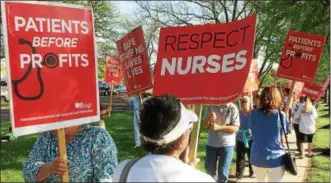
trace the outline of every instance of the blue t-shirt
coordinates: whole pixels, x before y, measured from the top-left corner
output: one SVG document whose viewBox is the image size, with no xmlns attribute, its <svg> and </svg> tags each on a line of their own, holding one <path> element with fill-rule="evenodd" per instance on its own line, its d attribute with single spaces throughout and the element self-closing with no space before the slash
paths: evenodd
<svg viewBox="0 0 331 183">
<path fill-rule="evenodd" d="M 252 111 L 249 120 L 249 127 L 252 133 L 253 141 L 251 151 L 251 155 L 250 160 L 252 165 L 259 167 L 268 168 L 272 168 L 282 166 L 285 164 L 282 160 L 282 156 L 286 152 L 281 144 L 281 135 L 283 135 L 282 127 L 281 126 L 281 122 L 278 114 L 278 110 L 273 110 L 268 114 L 263 113 L 261 110 L 257 109 Z M 281 116 L 286 124 L 288 124 L 284 112 L 281 112 Z"/>
<path fill-rule="evenodd" d="M 245 116 L 241 111 L 240 113 L 240 127 L 236 137 L 237 140 L 243 142 L 243 133 L 245 133 L 248 141 L 253 139 L 252 138 L 249 128 L 248 127 L 250 113 Z"/>
</svg>

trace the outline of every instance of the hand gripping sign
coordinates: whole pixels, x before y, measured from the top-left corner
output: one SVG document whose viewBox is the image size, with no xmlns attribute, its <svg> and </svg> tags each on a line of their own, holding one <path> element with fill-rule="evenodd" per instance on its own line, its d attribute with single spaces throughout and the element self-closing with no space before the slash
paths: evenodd
<svg viewBox="0 0 331 183">
<path fill-rule="evenodd" d="M 147 53 L 146 44 L 144 38 L 144 34 L 141 26 L 135 29 L 116 42 L 118 54 L 120 61 L 121 67 L 126 84 L 127 92 L 129 96 L 140 93 L 153 87 L 151 77 L 152 75 L 149 61 Z"/>
<path fill-rule="evenodd" d="M 278 68 L 277 75 L 279 77 L 285 78 L 297 81 L 310 82 L 314 81 L 315 74 L 323 49 L 325 41 L 325 36 L 310 34 L 302 32 L 289 31 L 286 38 L 284 47 L 282 52 L 280 64 Z"/>
<path fill-rule="evenodd" d="M 77 125 L 85 123 L 94 122 L 99 120 L 99 107 L 97 80 L 97 70 L 94 41 L 93 14 L 91 8 L 83 8 L 82 6 L 50 3 L 44 2 L 25 2 L 2 2 L 2 15 L 4 26 L 4 33 L 10 94 L 11 112 L 11 118 L 14 134 L 19 135 L 29 134 Z"/>
<path fill-rule="evenodd" d="M 156 66 L 155 79 L 153 95 L 170 94 L 180 99 L 184 104 L 222 104 L 230 102 L 236 99 L 241 93 L 246 82 L 250 68 L 254 44 L 256 14 L 241 20 L 224 24 L 212 24 L 178 27 L 169 27 L 161 28 Z"/>
<path fill-rule="evenodd" d="M 120 62 L 117 58 L 113 57 L 107 57 L 106 60 L 106 67 L 105 78 L 105 82 L 106 82 L 113 85 L 120 85 L 121 83 L 121 75 Z"/>
</svg>

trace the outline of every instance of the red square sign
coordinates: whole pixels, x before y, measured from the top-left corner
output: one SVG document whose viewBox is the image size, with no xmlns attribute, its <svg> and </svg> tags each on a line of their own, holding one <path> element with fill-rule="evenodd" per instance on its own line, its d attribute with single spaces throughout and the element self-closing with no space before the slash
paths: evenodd
<svg viewBox="0 0 331 183">
<path fill-rule="evenodd" d="M 281 59 L 276 76 L 280 77 L 285 78 L 297 81 L 309 82 L 313 82 L 318 65 L 323 49 L 326 38 L 325 36 L 315 35 L 302 32 L 289 31 L 286 38 L 285 43 L 281 57 Z"/>
<path fill-rule="evenodd" d="M 96 64 L 94 31 L 92 10 L 89 8 L 84 8 L 80 6 L 42 2 L 5 2 L 2 2 L 2 14 L 4 31 L 10 95 L 11 117 L 13 131 L 16 136 L 46 131 L 92 122 L 100 120 L 99 113 L 99 105 L 97 81 L 97 68 Z"/>
<path fill-rule="evenodd" d="M 151 76 L 152 76 L 151 71 L 150 64 L 147 52 L 146 45 L 144 38 L 144 34 L 141 26 L 132 31 L 116 42 L 118 54 L 118 57 L 120 60 L 121 67 L 126 84 L 127 92 L 129 96 L 132 95 L 137 94 L 153 87 Z"/>
<path fill-rule="evenodd" d="M 180 99 L 186 104 L 222 104 L 230 102 L 236 99 L 241 93 L 246 82 L 250 68 L 253 53 L 256 18 L 256 14 L 244 19 L 234 22 L 223 24 L 213 24 L 199 25 L 180 27 L 167 27 L 161 28 L 156 66 L 153 95 L 170 94 Z"/>
</svg>

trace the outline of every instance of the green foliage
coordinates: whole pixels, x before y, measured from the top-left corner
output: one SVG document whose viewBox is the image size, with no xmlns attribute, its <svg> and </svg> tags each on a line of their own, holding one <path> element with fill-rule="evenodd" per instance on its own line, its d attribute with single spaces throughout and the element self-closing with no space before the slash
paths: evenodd
<svg viewBox="0 0 331 183">
<path fill-rule="evenodd" d="M 286 35 L 289 30 L 293 30 L 322 35 L 327 36 L 327 40 L 325 44 L 324 51 L 317 72 L 315 82 L 322 82 L 330 72 L 329 63 L 330 57 L 329 52 L 330 38 L 329 40 L 330 23 L 329 25 L 330 17 L 330 13 L 329 15 L 330 7 L 328 1 L 286 1 L 272 0 L 270 1 L 248 1 L 248 4 L 258 16 L 258 20 L 255 45 L 258 49 L 254 51 L 262 51 L 265 55 L 265 59 L 264 62 L 268 63 L 262 70 L 266 69 L 273 63 L 278 63 L 280 60 L 280 53 L 281 53 Z"/>
</svg>

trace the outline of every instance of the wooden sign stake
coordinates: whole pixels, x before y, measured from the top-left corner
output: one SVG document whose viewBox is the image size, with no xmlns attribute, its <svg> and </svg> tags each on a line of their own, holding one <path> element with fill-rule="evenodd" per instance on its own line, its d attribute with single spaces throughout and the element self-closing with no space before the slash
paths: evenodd
<svg viewBox="0 0 331 183">
<path fill-rule="evenodd" d="M 289 96 L 288 97 L 288 101 L 285 107 L 285 113 L 288 117 L 289 115 L 289 109 L 292 104 L 293 93 L 295 85 L 296 82 L 293 80 L 292 83 L 290 90 Z"/>
<path fill-rule="evenodd" d="M 202 106 L 204 105 L 198 104 L 196 105 L 191 105 L 190 109 L 194 111 L 198 116 L 198 122 L 194 123 L 194 125 L 191 134 L 190 138 L 189 151 L 189 157 L 190 163 L 194 164 L 197 159 L 196 157 L 197 155 L 198 143 L 200 128 L 202 113 Z"/>
<path fill-rule="evenodd" d="M 250 102 L 250 106 L 253 110 L 253 101 L 254 103 L 253 98 L 253 92 L 251 91 L 249 92 Z"/>
<path fill-rule="evenodd" d="M 67 160 L 66 144 L 64 128 L 60 128 L 62 129 L 57 129 L 58 150 L 60 158 L 65 159 L 63 160 Z M 61 176 L 62 183 L 70 182 L 69 181 L 69 175 L 68 171 L 64 173 L 65 174 Z"/>
<path fill-rule="evenodd" d="M 138 95 L 140 103 L 139 106 L 141 106 L 143 102 L 142 96 L 140 92 Z"/>
<path fill-rule="evenodd" d="M 110 89 L 110 95 L 109 108 L 110 110 L 108 112 L 108 116 L 110 116 L 111 115 L 112 107 L 113 91 L 113 84 L 111 84 Z"/>
</svg>

